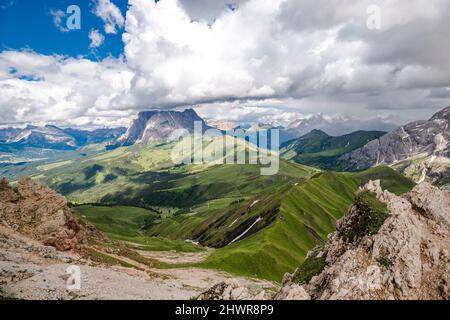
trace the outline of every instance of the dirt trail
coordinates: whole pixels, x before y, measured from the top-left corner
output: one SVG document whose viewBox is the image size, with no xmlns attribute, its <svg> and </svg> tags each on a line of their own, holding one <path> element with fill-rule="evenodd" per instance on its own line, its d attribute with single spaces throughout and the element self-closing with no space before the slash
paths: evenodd
<svg viewBox="0 0 450 320">
<path fill-rule="evenodd" d="M 148 251 L 138 250 L 137 252 L 141 255 L 145 257 L 150 259 L 154 259 L 165 263 L 172 264 L 185 264 L 202 262 L 211 255 L 214 250 L 212 249 L 208 249 L 201 252 L 186 252 L 164 251 Z"/>
<path fill-rule="evenodd" d="M 44 246 L 20 235 L 6 228 L 0 227 L 0 296 L 13 297 L 23 299 L 141 299 L 149 300 L 156 299 L 188 299 L 195 297 L 215 283 L 232 278 L 242 285 L 257 290 L 264 288 L 273 289 L 273 284 L 269 282 L 233 276 L 224 272 L 197 268 L 182 268 L 162 269 L 152 268 L 128 258 L 109 254 L 109 255 L 132 265 L 136 268 L 128 268 L 117 266 L 107 266 L 86 260 L 75 254 L 57 252 L 54 248 Z M 66 286 L 68 277 L 67 268 L 73 265 L 79 267 L 81 272 L 81 290 L 68 290 Z M 159 259 L 169 261 L 193 261 L 206 256 L 208 252 L 177 257 L 174 258 L 174 252 L 158 252 Z"/>
</svg>

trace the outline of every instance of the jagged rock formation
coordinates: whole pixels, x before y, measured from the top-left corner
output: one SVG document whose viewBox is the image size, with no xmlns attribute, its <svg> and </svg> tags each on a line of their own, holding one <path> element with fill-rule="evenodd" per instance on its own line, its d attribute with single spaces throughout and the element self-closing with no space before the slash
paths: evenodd
<svg viewBox="0 0 450 320">
<path fill-rule="evenodd" d="M 47 245 L 55 247 L 57 250 L 64 251 L 78 248 L 82 244 L 86 243 L 89 237 L 94 235 L 104 237 L 91 226 L 80 225 L 77 220 L 73 217 L 65 198 L 48 187 L 40 183 L 32 181 L 30 178 L 22 178 L 19 182 L 17 188 L 17 192 L 12 189 L 7 180 L 4 177 L 0 182 L 0 223 L 5 226 L 41 242 Z"/>
<path fill-rule="evenodd" d="M 118 145 L 127 146 L 139 143 L 143 144 L 154 143 L 161 143 L 168 142 L 176 129 L 185 129 L 190 133 L 194 132 L 194 122 L 199 121 L 202 125 L 202 132 L 211 127 L 207 126 L 202 118 L 198 116 L 196 112 L 192 109 L 187 109 L 183 112 L 171 111 L 150 111 L 140 112 L 127 131 L 118 141 Z"/>
<path fill-rule="evenodd" d="M 383 164 L 391 165 L 396 164 L 402 161 L 409 160 L 419 157 L 426 158 L 420 164 L 414 163 L 406 164 L 409 166 L 415 166 L 418 168 L 408 168 L 419 173 L 416 181 L 421 182 L 425 180 L 425 176 L 432 176 L 434 172 L 443 170 L 430 170 L 432 166 L 444 164 L 450 167 L 450 107 L 448 107 L 437 113 L 427 121 L 417 121 L 398 128 L 378 139 L 371 141 L 364 146 L 349 153 L 339 158 L 342 169 L 351 170 L 362 170 L 376 165 Z M 414 175 L 413 171 L 410 175 Z"/>
<path fill-rule="evenodd" d="M 311 251 L 304 263 L 293 275 L 286 275 L 283 284 L 283 288 L 275 298 L 280 299 L 300 298 L 305 299 L 450 299 L 450 192 L 441 190 L 427 183 L 420 184 L 402 198 L 380 188 L 380 181 L 371 181 L 362 188 L 362 192 L 374 198 L 365 204 L 354 203 L 347 215 L 338 222 L 336 232 L 330 235 L 326 244 Z M 371 212 L 383 213 L 386 208 L 388 215 L 381 220 Z M 378 204 L 379 208 L 372 207 Z"/>
</svg>

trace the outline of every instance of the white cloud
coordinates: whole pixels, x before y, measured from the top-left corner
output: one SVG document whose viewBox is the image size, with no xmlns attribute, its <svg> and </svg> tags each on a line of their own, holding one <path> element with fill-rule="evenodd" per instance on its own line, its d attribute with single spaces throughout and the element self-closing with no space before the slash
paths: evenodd
<svg viewBox="0 0 450 320">
<path fill-rule="evenodd" d="M 89 48 L 95 48 L 100 47 L 103 43 L 105 38 L 98 30 L 94 29 L 92 29 L 89 33 L 89 38 L 91 41 Z"/>
<path fill-rule="evenodd" d="M 70 30 L 63 25 L 63 19 L 66 15 L 67 14 L 63 11 L 58 9 L 51 9 L 50 12 L 50 16 L 51 14 L 53 18 L 53 22 L 56 28 L 62 32 L 69 32 Z"/>
<path fill-rule="evenodd" d="M 157 3 L 145 0 L 130 0 L 127 15 L 126 32 L 123 37 L 128 64 L 135 73 L 132 89 L 125 98 L 138 108 L 146 108 L 150 105 L 166 107 L 172 105 L 208 102 L 217 100 L 279 97 L 301 99 L 316 96 L 328 97 L 329 101 L 334 104 L 345 95 L 359 95 L 359 109 L 375 105 L 391 108 L 392 102 L 386 101 L 381 93 L 386 92 L 386 96 L 399 96 L 390 91 L 398 91 L 406 97 L 417 98 L 416 88 L 426 89 L 450 83 L 449 63 L 444 58 L 445 54 L 450 54 L 450 46 L 443 45 L 445 36 L 450 36 L 449 26 L 440 28 L 440 35 L 436 35 L 431 26 L 449 24 L 441 9 L 449 5 L 443 1 L 434 1 L 422 10 L 423 2 L 413 1 L 409 3 L 407 13 L 403 1 L 375 1 L 382 10 L 382 31 L 371 31 L 366 26 L 367 8 L 373 1 L 346 1 L 331 5 L 325 0 L 297 1 L 249 0 L 240 4 L 238 10 L 222 12 L 212 25 L 204 21 L 193 21 L 185 9 L 185 5 L 175 0 L 163 0 Z M 438 46 L 442 49 L 433 54 L 414 39 L 418 28 L 423 35 L 423 41 L 432 42 L 426 48 Z M 401 46 L 397 45 L 403 38 L 411 40 Z M 434 102 L 421 99 L 423 105 Z M 409 48 L 406 53 L 403 47 Z"/>
<path fill-rule="evenodd" d="M 119 8 L 113 3 L 109 0 L 96 0 L 95 7 L 93 13 L 102 19 L 105 24 L 104 29 L 105 29 L 105 33 L 110 34 L 116 34 L 118 29 L 123 28 L 125 21 Z"/>
<path fill-rule="evenodd" d="M 75 121 L 79 118 L 88 117 L 106 117 L 117 116 L 122 117 L 131 115 L 133 110 L 125 111 L 120 111 L 114 100 L 124 91 L 128 90 L 132 74 L 121 60 L 104 59 L 100 62 L 95 62 L 85 59 L 78 59 L 55 55 L 51 56 L 45 56 L 29 51 L 3 51 L 0 55 L 0 86 L 0 122 L 47 121 Z M 15 74 L 6 71 L 14 67 Z M 29 81 L 30 78 L 40 79 L 37 81 Z"/>
<path fill-rule="evenodd" d="M 235 11 L 226 9 L 225 2 L 169 0 L 130 0 L 125 20 L 117 7 L 108 0 L 97 0 L 94 11 L 105 23 L 105 33 L 115 33 L 122 27 L 126 29 L 122 36 L 125 46 L 124 58 L 116 60 L 108 59 L 98 63 L 82 59 L 40 55 L 36 53 L 7 51 L 0 54 L 0 109 L 15 108 L 9 115 L 1 114 L 0 118 L 9 119 L 40 117 L 78 118 L 83 117 L 105 117 L 109 113 L 121 116 L 144 109 L 176 107 L 193 104 L 200 105 L 199 110 L 209 117 L 238 119 L 273 119 L 287 122 L 289 117 L 320 112 L 331 114 L 341 113 L 364 117 L 373 117 L 377 115 L 401 114 L 405 117 L 424 118 L 450 102 L 447 92 L 450 85 L 450 21 L 448 15 L 450 4 L 447 0 L 436 0 L 425 3 L 421 0 L 371 0 L 331 2 L 327 0 L 251 0 L 235 1 L 238 5 Z M 370 30 L 366 27 L 367 5 L 378 4 L 381 9 L 381 30 Z M 93 34 L 92 45 L 102 45 L 98 32 Z M 10 68 L 16 68 L 18 73 L 10 74 Z"/>
</svg>

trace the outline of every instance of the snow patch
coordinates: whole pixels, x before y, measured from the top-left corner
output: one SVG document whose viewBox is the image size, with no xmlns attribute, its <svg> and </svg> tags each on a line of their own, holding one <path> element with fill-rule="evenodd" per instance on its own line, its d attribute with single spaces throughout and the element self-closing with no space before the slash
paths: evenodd
<svg viewBox="0 0 450 320">
<path fill-rule="evenodd" d="M 256 224 L 263 219 L 260 218 L 262 217 L 258 217 L 258 218 L 253 224 L 237 237 L 230 242 L 229 244 L 231 244 L 237 241 L 241 238 Z"/>
</svg>

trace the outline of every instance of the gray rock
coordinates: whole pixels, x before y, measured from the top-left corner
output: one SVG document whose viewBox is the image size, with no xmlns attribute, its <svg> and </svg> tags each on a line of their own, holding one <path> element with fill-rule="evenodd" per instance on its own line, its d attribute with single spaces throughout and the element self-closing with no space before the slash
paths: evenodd
<svg viewBox="0 0 450 320">
<path fill-rule="evenodd" d="M 162 143 L 170 141 L 174 131 L 178 129 L 185 129 L 190 133 L 194 132 L 194 122 L 198 121 L 202 123 L 202 132 L 211 127 L 206 125 L 203 119 L 199 117 L 193 109 L 187 109 L 183 112 L 171 111 L 150 111 L 140 112 L 127 131 L 118 141 L 118 145 L 128 146 L 138 143 L 146 144 L 153 143 Z"/>
<path fill-rule="evenodd" d="M 383 164 L 389 165 L 404 160 L 409 159 L 420 154 L 450 157 L 450 118 L 450 106 L 435 114 L 432 118 L 427 121 L 417 121 L 395 129 L 382 137 L 378 139 L 371 141 L 364 146 L 345 155 L 340 158 L 340 162 L 344 169 L 355 170 L 362 170 L 376 165 Z"/>
</svg>

